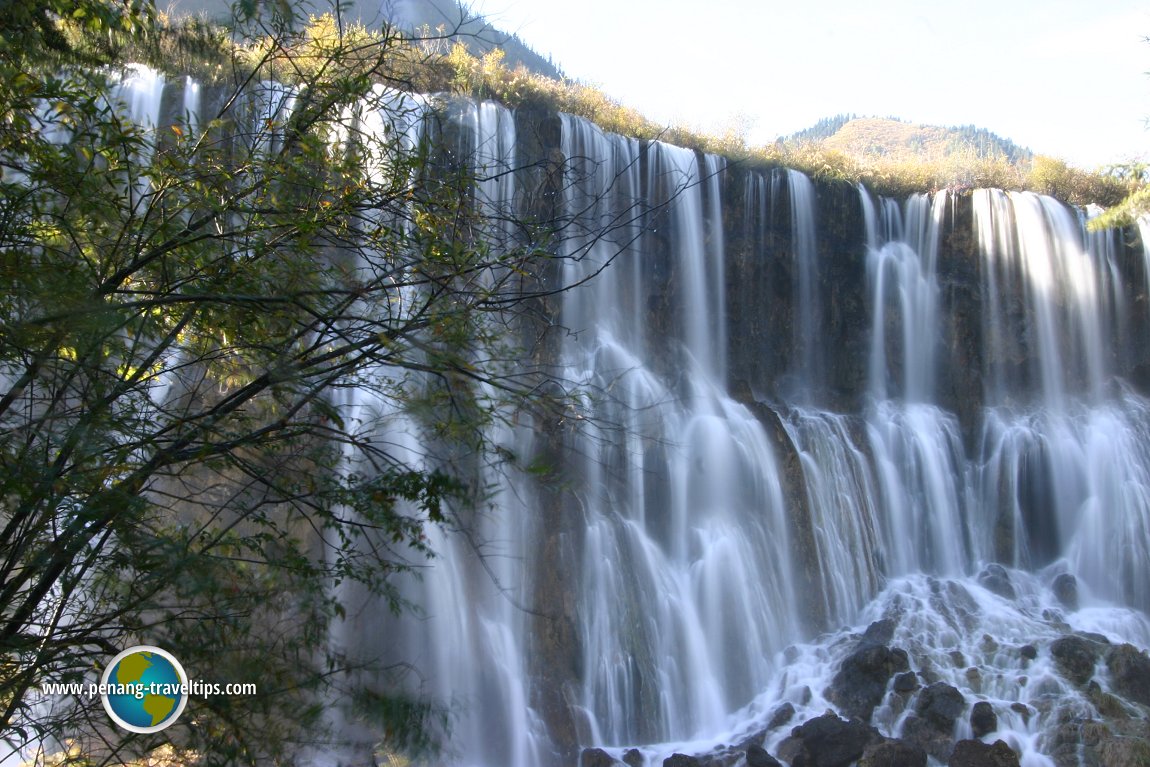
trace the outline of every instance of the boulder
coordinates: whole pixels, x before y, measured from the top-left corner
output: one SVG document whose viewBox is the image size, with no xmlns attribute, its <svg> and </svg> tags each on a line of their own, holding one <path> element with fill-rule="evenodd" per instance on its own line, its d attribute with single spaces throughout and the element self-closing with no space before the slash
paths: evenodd
<svg viewBox="0 0 1150 767">
<path fill-rule="evenodd" d="M 821 716 L 810 720 L 792 730 L 792 736 L 780 744 L 779 756 L 790 763 L 791 767 L 848 767 L 860 758 L 868 745 L 883 741 L 882 736 L 872 727 L 856 719 L 851 721 L 843 720 L 831 711 Z"/>
<path fill-rule="evenodd" d="M 992 744 L 986 744 L 978 740 L 963 740 L 956 744 L 952 754 L 946 763 L 948 767 L 1019 767 L 1020 763 L 1018 755 L 1003 741 L 999 740 Z"/>
<path fill-rule="evenodd" d="M 1111 648 L 1106 654 L 1106 664 L 1109 671 L 1114 691 L 1125 698 L 1150 707 L 1150 656 L 1129 644 L 1123 644 Z"/>
<path fill-rule="evenodd" d="M 645 760 L 641 751 L 636 748 L 631 748 L 626 751 L 623 756 L 623 762 L 629 766 L 627 767 L 643 767 Z"/>
<path fill-rule="evenodd" d="M 1016 596 L 1016 592 L 1007 570 L 1001 564 L 988 564 L 978 576 L 978 580 L 981 585 L 994 593 L 1007 599 L 1014 600 Z"/>
<path fill-rule="evenodd" d="M 901 733 L 903 740 L 920 748 L 939 761 L 945 763 L 952 752 L 955 742 L 952 728 L 942 729 L 922 717 L 911 713 L 904 722 Z"/>
<path fill-rule="evenodd" d="M 861 640 L 861 643 L 885 645 L 889 645 L 893 639 L 895 629 L 897 624 L 892 618 L 886 618 L 874 622 L 868 626 Z"/>
<path fill-rule="evenodd" d="M 927 752 L 919 746 L 900 739 L 889 739 L 878 743 L 868 745 L 858 762 L 856 767 L 926 767 L 928 758 Z"/>
<path fill-rule="evenodd" d="M 827 696 L 845 716 L 869 722 L 875 707 L 882 702 L 889 681 L 895 673 L 908 670 L 909 664 L 905 653 L 864 639 L 842 663 L 827 692 Z"/>
<path fill-rule="evenodd" d="M 701 767 L 735 767 L 736 764 L 743 762 L 743 752 L 735 752 L 728 749 L 720 753 L 698 758 Z"/>
<path fill-rule="evenodd" d="M 1086 687 L 1087 698 L 1103 718 L 1127 718 L 1126 705 L 1122 699 L 1110 693 L 1103 691 L 1097 680 L 1091 680 Z"/>
<path fill-rule="evenodd" d="M 917 673 L 910 671 L 906 671 L 896 675 L 893 684 L 893 691 L 900 693 L 909 693 L 919 689 L 920 686 Z"/>
<path fill-rule="evenodd" d="M 580 758 L 580 767 L 615 767 L 619 762 L 609 754 L 600 748 L 585 748 L 582 752 Z"/>
<path fill-rule="evenodd" d="M 1078 582 L 1074 575 L 1067 573 L 1062 573 L 1055 577 L 1051 585 L 1052 592 L 1057 600 L 1061 604 L 1068 610 L 1072 612 L 1079 610 L 1079 605 Z"/>
<path fill-rule="evenodd" d="M 1058 670 L 1066 679 L 1079 686 L 1087 684 L 1094 674 L 1095 667 L 1100 656 L 1100 649 L 1097 643 L 1079 636 L 1069 635 L 1055 640 L 1051 643 L 1050 650 Z"/>
<path fill-rule="evenodd" d="M 789 702 L 785 702 L 775 708 L 770 717 L 767 724 L 767 731 L 771 731 L 789 723 L 794 718 L 795 712 L 795 708 L 793 704 Z"/>
<path fill-rule="evenodd" d="M 919 747 L 940 762 L 946 762 L 954 747 L 954 724 L 966 708 L 966 703 L 962 693 L 952 686 L 942 682 L 937 682 L 924 688 L 918 693 L 913 713 L 904 721 L 902 733 L 904 740 Z"/>
<path fill-rule="evenodd" d="M 752 745 L 746 749 L 746 763 L 747 767 L 784 767 L 781 763 L 760 746 Z"/>
<path fill-rule="evenodd" d="M 1033 710 L 1026 704 L 1019 702 L 1015 702 L 1011 704 L 1010 709 L 1014 712 L 1020 715 L 1023 719 L 1024 723 L 1028 724 L 1033 714 Z"/>
<path fill-rule="evenodd" d="M 954 723 L 966 708 L 966 702 L 961 692 L 949 684 L 938 682 L 923 689 L 919 694 L 915 707 L 915 712 L 933 726 L 941 731 L 950 732 L 953 728 Z"/>
<path fill-rule="evenodd" d="M 977 694 L 981 692 L 983 683 L 982 674 L 979 668 L 973 666 L 966 669 L 964 673 L 969 689 Z"/>
<path fill-rule="evenodd" d="M 679 753 L 675 753 L 663 760 L 663 767 L 702 767 L 700 760 L 696 757 Z"/>
<path fill-rule="evenodd" d="M 1145 767 L 1150 764 L 1150 742 L 1140 738 L 1120 737 L 1113 737 L 1102 741 L 1098 749 L 1102 764 L 1108 767 Z"/>
<path fill-rule="evenodd" d="M 998 720 L 997 715 L 990 703 L 986 701 L 979 701 L 974 704 L 970 718 L 970 723 L 974 737 L 979 739 L 986 735 L 995 731 L 998 729 Z"/>
</svg>

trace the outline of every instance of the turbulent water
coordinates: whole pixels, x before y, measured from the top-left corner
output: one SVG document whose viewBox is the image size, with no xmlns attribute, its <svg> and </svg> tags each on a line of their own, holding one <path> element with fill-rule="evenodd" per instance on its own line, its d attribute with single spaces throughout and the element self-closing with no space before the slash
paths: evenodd
<svg viewBox="0 0 1150 767">
<path fill-rule="evenodd" d="M 361 651 L 402 658 L 420 671 L 420 693 L 453 709 L 448 757 L 459 765 L 522 767 L 549 763 L 571 746 L 603 746 L 617 755 L 636 745 L 653 765 L 673 751 L 702 752 L 761 733 L 781 702 L 796 705 L 795 724 L 832 706 L 824 692 L 856 634 L 879 617 L 898 619 L 893 643 L 909 651 L 911 667 L 996 707 L 1001 736 L 1032 766 L 1050 764 L 1051 732 L 1065 711 L 1089 716 L 1093 704 L 1041 655 L 1031 662 L 1017 648 L 1051 641 L 1069 630 L 1089 631 L 1146 648 L 1150 641 L 1150 403 L 1134 385 L 1150 270 L 1129 260 L 1122 233 L 1087 234 L 1083 214 L 1042 196 L 977 189 L 970 199 L 945 191 L 893 201 L 859 189 L 852 203 L 861 224 L 850 250 L 830 254 L 819 242 L 832 227 L 815 185 L 797 171 L 748 172 L 691 151 L 609 135 L 580 118 L 560 118 L 561 185 L 549 203 L 562 226 L 563 283 L 582 285 L 563 294 L 552 323 L 563 329 L 554 360 L 564 379 L 587 393 L 578 425 L 551 436 L 524 421 L 489 436 L 520 456 L 559 455 L 559 491 L 526 476 L 489 475 L 499 489 L 464 537 L 436 531 L 437 560 L 409 592 L 423 614 L 397 626 L 362 604 L 337 641 Z M 521 122 L 500 105 L 467 102 L 445 112 L 460 153 L 481 172 L 477 203 L 495 214 L 489 237 L 514 238 L 506 222 L 523 213 Z M 978 390 L 959 407 L 940 391 L 953 353 L 957 300 L 942 237 L 962 227 L 973 240 L 967 292 L 978 299 Z M 866 348 L 844 348 L 831 319 L 840 308 L 820 258 L 857 266 Z M 754 336 L 733 332 L 750 313 L 777 319 L 767 335 L 784 363 L 755 380 L 733 380 L 732 359 L 766 359 Z M 418 436 L 403 416 L 352 396 L 346 405 L 355 418 L 373 417 L 415 461 Z M 866 367 L 850 400 L 830 395 L 835 361 L 849 354 Z M 156 85 L 141 74 L 124 85 L 134 113 L 155 115 Z M 1061 572 L 1077 576 L 1082 607 L 1073 611 L 1055 600 L 1049 584 Z M 731 266 L 735 237 L 763 266 L 762 285 Z M 906 715 L 892 695 L 875 713 L 875 725 L 896 736 Z M 992 561 L 1007 565 L 1013 599 L 976 577 Z M 763 736 L 772 752 L 789 727 Z"/>
</svg>

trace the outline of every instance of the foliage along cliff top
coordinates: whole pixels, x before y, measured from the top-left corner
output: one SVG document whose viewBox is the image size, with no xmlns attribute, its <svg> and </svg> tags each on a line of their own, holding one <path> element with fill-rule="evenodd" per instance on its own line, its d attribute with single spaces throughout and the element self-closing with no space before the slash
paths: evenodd
<svg viewBox="0 0 1150 767">
<path fill-rule="evenodd" d="M 963 189 L 982 187 L 1036 191 L 1076 205 L 1117 206 L 1105 224 L 1129 223 L 1131 211 L 1120 205 L 1145 184 L 1139 168 L 1088 172 L 1049 156 L 977 151 L 973 146 L 944 152 L 858 152 L 847 141 L 783 141 L 752 147 L 736 127 L 718 136 L 656 123 L 591 86 L 569 79 L 544 76 L 519 63 L 508 67 L 502 47 L 477 56 L 459 41 L 458 29 L 422 27 L 413 34 L 403 34 L 391 28 L 370 29 L 358 23 L 340 24 L 331 15 L 311 16 L 305 24 L 294 19 L 272 18 L 249 20 L 260 34 L 236 34 L 238 30 L 190 16 L 174 18 L 159 14 L 158 33 L 142 40 L 136 35 L 99 41 L 100 49 L 118 61 L 141 61 L 171 74 L 186 74 L 206 82 L 235 82 L 254 75 L 300 83 L 319 79 L 365 89 L 372 79 L 413 92 L 445 92 L 498 101 L 510 107 L 533 103 L 589 119 L 608 131 L 648 140 L 659 140 L 725 156 L 732 161 L 763 168 L 793 167 L 816 179 L 861 182 L 876 193 L 896 197 L 946 188 Z M 78 50 L 94 45 L 81 29 L 64 29 Z M 378 67 L 381 51 L 385 54 L 383 68 Z"/>
</svg>

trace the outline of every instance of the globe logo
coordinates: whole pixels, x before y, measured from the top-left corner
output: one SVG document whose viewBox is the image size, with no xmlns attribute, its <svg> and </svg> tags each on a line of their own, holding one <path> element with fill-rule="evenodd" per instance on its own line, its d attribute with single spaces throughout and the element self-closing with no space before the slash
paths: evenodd
<svg viewBox="0 0 1150 767">
<path fill-rule="evenodd" d="M 186 706 L 189 688 L 187 675 L 178 660 L 166 651 L 154 646 L 138 645 L 127 649 L 116 655 L 105 669 L 101 681 L 101 698 L 104 708 L 115 723 L 128 731 L 139 733 L 153 733 L 165 729 L 176 721 Z"/>
</svg>

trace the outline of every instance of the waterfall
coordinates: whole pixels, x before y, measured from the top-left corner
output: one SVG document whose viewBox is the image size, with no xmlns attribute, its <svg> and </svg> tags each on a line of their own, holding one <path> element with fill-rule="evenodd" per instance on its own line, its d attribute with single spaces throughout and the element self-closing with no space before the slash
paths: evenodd
<svg viewBox="0 0 1150 767">
<path fill-rule="evenodd" d="M 811 399 L 825 383 L 824 376 L 825 365 L 824 348 L 826 341 L 820 322 L 822 299 L 818 289 L 819 267 L 815 213 L 815 190 L 809 178 L 796 170 L 787 170 L 786 177 L 790 200 L 794 279 L 794 311 L 797 316 L 794 325 L 793 343 L 797 360 L 794 372 L 795 377 L 793 397 L 798 401 Z"/>
<path fill-rule="evenodd" d="M 563 318 L 570 337 L 562 352 L 565 367 L 592 391 L 590 427 L 575 440 L 578 518 L 585 541 L 577 575 L 583 674 L 577 698 L 592 742 L 619 743 L 659 741 L 715 729 L 731 709 L 749 699 L 768 676 L 770 654 L 795 638 L 797 605 L 785 588 L 790 556 L 776 459 L 762 427 L 744 405 L 731 400 L 723 388 L 724 331 L 720 162 L 676 147 L 609 136 L 584 120 L 564 118 L 563 152 L 572 162 L 564 202 L 567 214 L 597 221 L 637 221 L 621 232 L 622 247 L 601 240 L 584 252 L 578 238 L 567 243 L 575 283 L 601 270 L 608 258 L 613 271 L 564 296 Z M 665 327 L 650 327 L 647 308 L 670 287 L 675 291 Z M 648 208 L 657 211 L 644 232 L 637 224 Z M 664 265 L 651 258 L 660 250 L 667 254 Z M 677 362 L 669 367 L 660 354 L 671 354 Z M 733 582 L 747 585 L 737 593 L 727 587 Z M 668 276 L 684 281 L 669 287 Z"/>
<path fill-rule="evenodd" d="M 982 439 L 985 459 L 980 508 L 1005 516 L 997 522 L 1014 531 L 1011 551 L 997 552 L 1000 558 L 1026 568 L 1061 560 L 1100 593 L 1144 609 L 1150 606 L 1145 566 L 1150 550 L 1150 515 L 1146 494 L 1149 465 L 1146 461 L 1147 402 L 1118 377 L 1122 371 L 1123 287 L 1112 241 L 1085 234 L 1079 216 L 1052 199 L 980 189 L 975 196 L 976 225 L 985 266 L 983 293 L 988 306 L 987 335 L 992 345 L 988 361 L 987 415 Z M 1014 344 L 1025 344 L 1031 364 L 1017 371 L 1010 369 Z M 1001 308 L 1021 303 L 1025 312 L 1010 314 Z"/>
<path fill-rule="evenodd" d="M 560 763 L 581 746 L 603 746 L 619 757 L 633 746 L 653 765 L 677 749 L 703 751 L 753 736 L 773 750 L 790 728 L 764 729 L 780 702 L 812 717 L 835 705 L 826 692 L 851 645 L 872 620 L 894 619 L 893 638 L 919 670 L 1001 710 L 1001 731 L 1031 765 L 1046 765 L 1060 717 L 1090 715 L 1090 695 L 1061 678 L 1048 657 L 1024 665 L 1016 646 L 1053 641 L 1070 630 L 1103 634 L 1113 642 L 1150 645 L 1150 401 L 1137 373 L 1149 327 L 1150 249 L 1125 246 L 1121 233 L 1087 233 L 1085 215 L 1046 196 L 986 190 L 875 198 L 866 188 L 817 183 L 796 170 L 750 169 L 701 152 L 609 134 L 584 119 L 560 114 L 554 140 L 523 134 L 528 112 L 471 100 L 432 101 L 376 89 L 348 118 L 331 151 L 360 151 L 371 182 L 385 184 L 424 138 L 474 175 L 475 235 L 495 248 L 539 247 L 552 261 L 540 280 L 561 290 L 545 307 L 548 340 L 516 364 L 540 366 L 576 395 L 563 419 L 508 412 L 488 426 L 487 441 L 534 471 L 512 471 L 462 446 L 435 441 L 381 389 L 410 384 L 384 365 L 373 369 L 336 404 L 349 422 L 411 466 L 462 465 L 484 500 L 428 533 L 435 558 L 417 560 L 420 576 L 402 586 L 417 612 L 397 619 L 360 590 L 341 593 L 349 609 L 331 641 L 357 658 L 412 666 L 407 692 L 449 708 L 446 762 L 459 765 L 515 767 Z M 250 131 L 236 136 L 256 152 L 273 151 L 298 94 L 277 83 L 260 83 L 241 102 Z M 134 70 L 114 94 L 137 124 L 161 131 L 164 82 Z M 182 121 L 193 135 L 206 120 L 199 88 L 183 82 Z M 908 715 L 891 698 L 877 708 L 874 723 L 890 736 L 902 733 Z M 1058 603 L 1051 590 L 1056 577 L 1070 574 L 1081 584 L 1081 610 Z M 364 312 L 411 312 L 412 297 L 399 293 L 394 304 Z M 503 276 L 492 270 L 473 276 L 478 289 L 500 285 Z M 368 472 L 349 452 L 342 471 Z M 1008 591 L 988 576 L 1000 570 L 1011 579 Z M 530 239 L 546 222 L 550 237 Z"/>
</svg>

